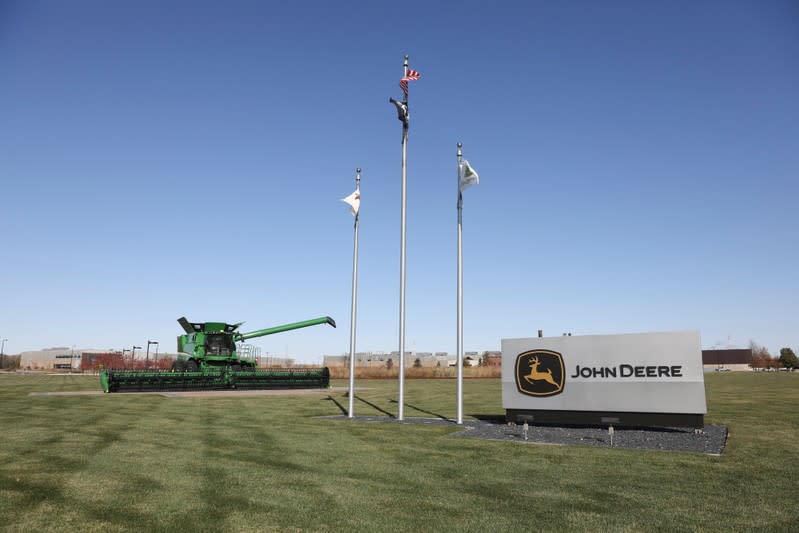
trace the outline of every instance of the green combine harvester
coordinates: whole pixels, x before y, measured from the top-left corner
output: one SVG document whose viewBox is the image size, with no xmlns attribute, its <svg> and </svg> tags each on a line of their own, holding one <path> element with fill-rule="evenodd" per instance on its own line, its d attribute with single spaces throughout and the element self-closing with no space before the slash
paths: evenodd
<svg viewBox="0 0 799 533">
<path fill-rule="evenodd" d="M 320 324 L 328 324 L 336 328 L 335 321 L 328 316 L 244 333 L 236 331 L 244 323 L 230 324 L 217 322 L 191 323 L 184 316 L 177 320 L 186 333 L 177 337 L 179 354 L 170 371 L 115 369 L 105 369 L 100 372 L 100 382 L 103 392 L 167 391 L 282 389 L 311 388 L 325 388 L 329 386 L 330 374 L 328 368 L 280 368 L 258 369 L 254 361 L 240 357 L 236 350 L 236 342 Z"/>
</svg>

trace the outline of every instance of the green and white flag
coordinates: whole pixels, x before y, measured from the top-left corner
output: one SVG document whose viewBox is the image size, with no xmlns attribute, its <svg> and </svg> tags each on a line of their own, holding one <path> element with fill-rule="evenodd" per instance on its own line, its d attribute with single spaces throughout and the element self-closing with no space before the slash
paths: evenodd
<svg viewBox="0 0 799 533">
<path fill-rule="evenodd" d="M 479 178 L 477 173 L 470 165 L 468 161 L 464 159 L 459 163 L 459 191 L 462 192 L 470 186 L 479 184 Z"/>
<path fill-rule="evenodd" d="M 357 216 L 359 210 L 360 204 L 360 192 L 361 191 L 357 190 L 345 198 L 340 200 L 344 202 L 350 206 L 350 210 L 353 216 Z"/>
</svg>

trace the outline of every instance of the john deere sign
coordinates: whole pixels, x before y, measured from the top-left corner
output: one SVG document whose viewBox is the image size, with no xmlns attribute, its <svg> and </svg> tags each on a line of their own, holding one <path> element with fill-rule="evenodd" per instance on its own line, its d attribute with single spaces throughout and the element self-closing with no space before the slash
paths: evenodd
<svg viewBox="0 0 799 533">
<path fill-rule="evenodd" d="M 699 332 L 671 332 L 620 335 L 508 339 L 502 339 L 502 389 L 503 405 L 510 420 L 550 423 L 702 427 L 706 409 Z"/>
</svg>

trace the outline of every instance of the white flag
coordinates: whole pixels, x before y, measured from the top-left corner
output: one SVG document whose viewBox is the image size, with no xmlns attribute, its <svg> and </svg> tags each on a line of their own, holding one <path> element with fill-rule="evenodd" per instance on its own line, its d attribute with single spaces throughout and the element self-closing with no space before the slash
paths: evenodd
<svg viewBox="0 0 799 533">
<path fill-rule="evenodd" d="M 459 191 L 462 192 L 469 187 L 473 185 L 479 184 L 479 179 L 478 175 L 470 165 L 468 161 L 464 159 L 461 162 L 459 166 Z"/>
<path fill-rule="evenodd" d="M 360 192 L 361 191 L 357 190 L 345 198 L 340 200 L 346 203 L 350 206 L 350 210 L 353 216 L 356 216 L 358 213 L 360 205 Z"/>
</svg>

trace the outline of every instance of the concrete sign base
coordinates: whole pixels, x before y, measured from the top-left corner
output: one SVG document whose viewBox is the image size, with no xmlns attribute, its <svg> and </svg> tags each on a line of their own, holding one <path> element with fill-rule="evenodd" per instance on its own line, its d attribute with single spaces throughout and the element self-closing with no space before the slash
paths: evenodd
<svg viewBox="0 0 799 533">
<path fill-rule="evenodd" d="M 506 409 L 506 420 L 519 424 L 526 422 L 539 425 L 603 426 L 642 428 L 653 427 L 704 428 L 704 415 L 699 414 L 614 412 L 584 411 L 558 411 L 540 410 Z"/>
</svg>

